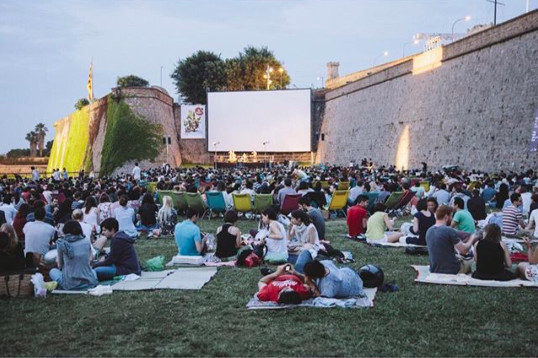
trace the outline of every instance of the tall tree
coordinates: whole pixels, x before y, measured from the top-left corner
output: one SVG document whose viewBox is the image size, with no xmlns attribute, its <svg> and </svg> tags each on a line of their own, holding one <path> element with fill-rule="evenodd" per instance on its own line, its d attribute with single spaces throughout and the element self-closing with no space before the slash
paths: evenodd
<svg viewBox="0 0 538 358">
<path fill-rule="evenodd" d="M 226 88 L 226 74 L 224 61 L 219 56 L 212 52 L 206 51 L 199 51 L 189 57 L 179 61 L 174 71 L 171 76 L 175 84 L 177 90 L 184 98 L 188 102 L 195 104 L 206 104 L 207 100 L 206 95 L 207 90 L 218 91 Z"/>
<path fill-rule="evenodd" d="M 34 157 L 36 156 L 38 139 L 37 134 L 37 133 L 33 131 L 26 133 L 26 140 L 29 141 L 30 145 L 30 157 Z"/>
<path fill-rule="evenodd" d="M 228 87 L 229 90 L 255 90 L 266 89 L 269 81 L 269 89 L 284 89 L 290 82 L 290 77 L 280 61 L 277 60 L 272 52 L 266 47 L 257 48 L 252 46 L 248 46 L 234 58 L 226 60 L 226 72 Z"/>
<path fill-rule="evenodd" d="M 39 156 L 41 157 L 43 156 L 43 152 L 45 141 L 46 132 L 48 131 L 47 127 L 42 123 L 38 123 L 35 128 L 35 132 L 37 137 L 37 144 L 39 148 Z"/>
</svg>

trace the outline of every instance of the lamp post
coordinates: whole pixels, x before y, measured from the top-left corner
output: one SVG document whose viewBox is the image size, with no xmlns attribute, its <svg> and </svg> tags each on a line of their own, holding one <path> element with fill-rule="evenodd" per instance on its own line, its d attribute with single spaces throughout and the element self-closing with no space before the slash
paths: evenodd
<svg viewBox="0 0 538 358">
<path fill-rule="evenodd" d="M 266 89 L 269 90 L 270 85 L 272 82 L 270 78 L 270 74 L 273 72 L 273 68 L 268 65 L 270 64 L 267 64 L 266 71 L 266 75 L 265 73 L 264 77 L 266 80 Z"/>
<path fill-rule="evenodd" d="M 160 66 L 160 85 L 162 88 L 162 74 L 163 66 Z"/>
<path fill-rule="evenodd" d="M 215 142 L 213 143 L 214 149 L 214 165 L 216 171 L 217 169 L 217 155 L 216 146 L 221 143 L 218 141 L 219 142 Z"/>
<path fill-rule="evenodd" d="M 267 155 L 266 144 L 267 144 L 271 143 L 268 141 L 263 141 L 265 142 L 262 142 L 263 147 L 264 145 L 264 169 L 266 172 L 267 168 Z"/>
<path fill-rule="evenodd" d="M 471 20 L 471 16 L 466 16 L 459 19 L 458 19 L 453 23 L 452 28 L 452 43 L 454 40 L 454 28 L 457 23 L 461 21 L 467 21 Z"/>
<path fill-rule="evenodd" d="M 374 57 L 373 66 L 371 67 L 375 67 L 375 64 L 379 58 L 383 57 L 387 57 L 389 55 L 388 51 L 384 51 L 384 52 L 375 58 Z"/>
<path fill-rule="evenodd" d="M 403 46 L 402 58 L 403 57 L 405 57 L 405 52 L 406 46 L 410 45 L 411 44 L 417 45 L 419 42 L 420 41 L 416 39 L 411 42 L 405 43 Z"/>
</svg>

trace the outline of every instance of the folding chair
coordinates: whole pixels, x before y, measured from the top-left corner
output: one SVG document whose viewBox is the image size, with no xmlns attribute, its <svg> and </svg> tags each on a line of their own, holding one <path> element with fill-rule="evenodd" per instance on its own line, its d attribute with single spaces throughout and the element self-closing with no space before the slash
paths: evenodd
<svg viewBox="0 0 538 358">
<path fill-rule="evenodd" d="M 280 210 L 281 210 L 282 214 L 287 215 L 293 211 L 294 210 L 298 209 L 299 205 L 299 199 L 303 196 L 300 194 L 285 194 L 284 199 Z"/>
<path fill-rule="evenodd" d="M 246 214 L 248 212 L 252 212 L 253 210 L 251 199 L 249 194 L 246 193 L 242 194 L 238 194 L 234 193 L 232 195 L 234 208 L 237 212 L 241 212 Z"/>
<path fill-rule="evenodd" d="M 213 213 L 214 212 L 218 213 L 222 213 L 226 212 L 227 208 L 223 193 L 218 191 L 214 192 L 209 191 L 211 192 L 206 192 L 206 196 L 208 209 L 208 219 L 210 220 Z"/>
<path fill-rule="evenodd" d="M 178 214 L 183 214 L 188 207 L 188 204 L 187 204 L 185 192 L 181 192 L 173 191 L 171 193 L 174 209 L 175 207 L 178 212 Z"/>
<path fill-rule="evenodd" d="M 385 205 L 389 211 L 395 209 L 398 204 L 399 204 L 403 196 L 404 196 L 404 192 L 392 192 L 385 202 Z"/>
<path fill-rule="evenodd" d="M 186 200 L 189 209 L 193 209 L 197 212 L 198 212 L 201 218 L 205 217 L 206 210 L 207 212 L 206 206 L 200 194 L 198 193 L 184 193 Z"/>
<path fill-rule="evenodd" d="M 425 192 L 429 192 L 430 188 L 430 183 L 427 181 L 421 181 L 420 184 L 421 187 L 424 188 Z"/>
<path fill-rule="evenodd" d="M 261 215 L 262 211 L 274 204 L 273 203 L 273 198 L 272 194 L 256 194 L 254 198 L 254 209 L 256 213 Z"/>
<path fill-rule="evenodd" d="M 148 182 L 148 189 L 149 193 L 153 194 L 155 192 L 157 184 L 157 182 Z"/>
<path fill-rule="evenodd" d="M 338 190 L 348 190 L 350 185 L 351 184 L 347 181 L 341 181 L 343 182 L 339 182 L 338 186 Z"/>
<path fill-rule="evenodd" d="M 345 208 L 347 204 L 347 200 L 349 195 L 349 191 L 345 190 L 347 191 L 336 190 L 333 194 L 331 200 L 329 204 L 328 210 L 329 212 L 333 211 L 337 213 L 339 212 L 343 213 L 344 217 L 347 217 L 346 213 L 344 209 Z"/>
<path fill-rule="evenodd" d="M 173 190 L 158 190 L 157 193 L 158 200 L 160 204 L 163 204 L 163 197 L 168 195 L 172 197 Z"/>
</svg>

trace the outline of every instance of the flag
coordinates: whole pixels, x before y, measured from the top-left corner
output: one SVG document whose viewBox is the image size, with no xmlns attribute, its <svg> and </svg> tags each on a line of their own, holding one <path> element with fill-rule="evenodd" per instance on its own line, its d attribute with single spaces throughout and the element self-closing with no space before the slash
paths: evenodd
<svg viewBox="0 0 538 358">
<path fill-rule="evenodd" d="M 93 62 L 91 62 L 90 65 L 88 80 L 87 82 L 88 98 L 90 102 L 94 100 L 93 91 Z"/>
</svg>

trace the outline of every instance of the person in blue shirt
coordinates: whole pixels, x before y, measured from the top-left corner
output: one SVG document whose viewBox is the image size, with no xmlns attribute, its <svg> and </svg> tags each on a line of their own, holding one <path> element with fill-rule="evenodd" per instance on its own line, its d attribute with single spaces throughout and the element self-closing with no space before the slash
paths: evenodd
<svg viewBox="0 0 538 358">
<path fill-rule="evenodd" d="M 206 250 L 206 237 L 202 238 L 200 230 L 196 223 L 198 219 L 198 212 L 195 210 L 190 208 L 186 210 L 186 219 L 180 223 L 176 224 L 174 232 L 175 240 L 178 247 L 178 251 L 179 255 L 190 256 L 194 256 L 203 255 Z"/>
</svg>

